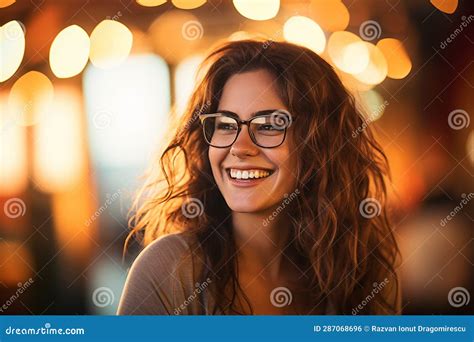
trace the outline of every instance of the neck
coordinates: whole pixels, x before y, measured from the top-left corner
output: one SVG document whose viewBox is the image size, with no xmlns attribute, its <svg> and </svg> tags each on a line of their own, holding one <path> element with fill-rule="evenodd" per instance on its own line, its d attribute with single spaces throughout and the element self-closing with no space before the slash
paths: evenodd
<svg viewBox="0 0 474 342">
<path fill-rule="evenodd" d="M 290 223 L 285 213 L 281 213 L 271 220 L 269 219 L 273 211 L 268 210 L 264 212 L 254 213 L 242 213 L 234 212 L 232 216 L 232 220 L 239 264 L 244 269 L 253 272 L 264 273 L 275 279 L 281 275 L 282 271 L 282 266 L 283 252 L 287 245 L 290 233 Z"/>
</svg>

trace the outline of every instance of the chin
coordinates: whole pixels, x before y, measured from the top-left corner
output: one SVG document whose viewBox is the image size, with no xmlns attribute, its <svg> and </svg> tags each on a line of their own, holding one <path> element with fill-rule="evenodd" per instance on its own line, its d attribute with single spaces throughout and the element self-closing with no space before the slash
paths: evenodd
<svg viewBox="0 0 474 342">
<path fill-rule="evenodd" d="M 225 199 L 229 207 L 233 212 L 244 213 L 258 213 L 267 210 L 273 206 L 270 204 L 262 203 L 262 199 L 259 197 L 258 201 L 250 197 L 245 199 Z"/>
</svg>

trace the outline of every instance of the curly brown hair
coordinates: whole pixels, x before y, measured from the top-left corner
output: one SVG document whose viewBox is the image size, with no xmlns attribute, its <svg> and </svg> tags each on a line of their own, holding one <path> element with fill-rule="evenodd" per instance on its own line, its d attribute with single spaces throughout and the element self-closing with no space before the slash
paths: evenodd
<svg viewBox="0 0 474 342">
<path fill-rule="evenodd" d="M 204 280 L 210 273 L 214 278 L 213 296 L 222 313 L 233 313 L 237 293 L 240 289 L 236 272 L 235 244 L 232 231 L 231 212 L 213 178 L 208 156 L 208 146 L 204 139 L 198 117 L 201 112 L 216 112 L 225 82 L 234 74 L 263 69 L 275 76 L 279 95 L 289 110 L 299 118 L 293 135 L 298 157 L 296 168 L 297 186 L 301 193 L 286 210 L 291 211 L 292 231 L 291 245 L 299 252 L 301 266 L 307 266 L 311 279 L 307 298 L 313 308 L 306 314 L 315 314 L 317 307 L 330 306 L 335 314 L 391 314 L 400 313 L 400 299 L 398 279 L 395 269 L 399 253 L 386 208 L 386 178 L 389 174 L 387 158 L 356 106 L 354 98 L 344 86 L 330 64 L 307 48 L 284 42 L 245 40 L 223 43 L 207 57 L 201 67 L 202 75 L 175 132 L 156 165 L 160 165 L 140 191 L 135 201 L 130 222 L 132 229 L 126 244 L 134 233 L 142 232 L 145 246 L 165 233 L 188 232 L 195 236 L 206 263 L 202 276 Z M 203 206 L 202 214 L 192 219 L 183 215 L 182 208 L 191 199 L 198 199 Z M 374 215 L 363 215 L 363 204 L 368 202 L 376 211 Z M 229 297 L 224 290 L 228 285 L 232 289 Z M 377 286 L 389 282 L 391 286 Z"/>
</svg>

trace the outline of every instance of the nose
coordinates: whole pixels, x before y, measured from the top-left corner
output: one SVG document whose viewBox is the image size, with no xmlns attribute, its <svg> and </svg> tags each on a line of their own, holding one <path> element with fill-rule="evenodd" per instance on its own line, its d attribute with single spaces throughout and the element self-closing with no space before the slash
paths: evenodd
<svg viewBox="0 0 474 342">
<path fill-rule="evenodd" d="M 247 125 L 242 125 L 241 130 L 236 140 L 231 147 L 230 153 L 234 156 L 240 158 L 244 158 L 249 156 L 253 156 L 257 155 L 259 151 L 257 146 L 253 143 L 250 137 Z"/>
</svg>

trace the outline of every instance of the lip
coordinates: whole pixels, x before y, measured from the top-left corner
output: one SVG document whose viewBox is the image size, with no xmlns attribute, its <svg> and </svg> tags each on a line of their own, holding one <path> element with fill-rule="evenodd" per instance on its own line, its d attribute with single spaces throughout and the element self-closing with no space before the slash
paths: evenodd
<svg viewBox="0 0 474 342">
<path fill-rule="evenodd" d="M 254 165 L 239 165 L 237 166 L 227 166 L 223 167 L 225 171 L 230 170 L 228 169 L 246 170 L 256 169 L 268 171 L 272 173 L 275 171 L 274 169 L 270 168 L 262 167 Z"/>
<path fill-rule="evenodd" d="M 244 166 L 246 167 L 241 166 L 240 167 L 236 167 L 223 168 L 223 172 L 225 173 L 225 178 L 230 184 L 235 186 L 244 188 L 251 187 L 255 186 L 264 181 L 273 175 L 276 171 L 277 170 L 272 169 L 253 166 Z M 254 169 L 258 169 L 268 171 L 272 173 L 268 176 L 264 178 L 250 179 L 234 179 L 230 177 L 230 168 L 234 169 L 245 170 Z"/>
</svg>

